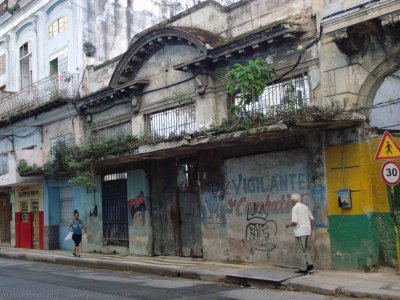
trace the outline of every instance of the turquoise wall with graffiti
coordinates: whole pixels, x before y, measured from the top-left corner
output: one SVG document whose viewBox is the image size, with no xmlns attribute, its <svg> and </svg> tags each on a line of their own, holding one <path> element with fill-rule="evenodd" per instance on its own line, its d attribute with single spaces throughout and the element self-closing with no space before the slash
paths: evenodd
<svg viewBox="0 0 400 300">
<path fill-rule="evenodd" d="M 151 223 L 151 208 L 149 198 L 150 191 L 149 188 L 149 180 L 144 170 L 138 169 L 136 170 L 132 170 L 127 173 L 127 188 L 128 200 L 127 207 L 129 211 L 128 216 L 129 246 L 130 253 L 140 255 L 148 255 L 151 253 L 153 238 Z"/>
</svg>

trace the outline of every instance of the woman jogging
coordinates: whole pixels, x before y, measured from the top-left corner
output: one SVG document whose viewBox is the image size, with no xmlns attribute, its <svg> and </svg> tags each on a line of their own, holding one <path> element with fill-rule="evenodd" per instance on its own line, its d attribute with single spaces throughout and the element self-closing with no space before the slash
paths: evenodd
<svg viewBox="0 0 400 300">
<path fill-rule="evenodd" d="M 79 218 L 79 213 L 76 209 L 75 211 L 74 209 L 73 218 L 68 224 L 67 227 L 69 231 L 73 232 L 72 239 L 74 241 L 75 245 L 74 249 L 72 254 L 76 257 L 80 258 L 80 250 L 79 246 L 82 239 L 82 229 L 84 229 L 86 234 L 87 232 L 86 226 L 83 223 Z"/>
</svg>

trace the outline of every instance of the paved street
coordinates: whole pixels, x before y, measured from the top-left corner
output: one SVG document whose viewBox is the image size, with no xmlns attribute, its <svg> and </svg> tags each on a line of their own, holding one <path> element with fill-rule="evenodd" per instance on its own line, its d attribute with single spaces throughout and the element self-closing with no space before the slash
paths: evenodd
<svg viewBox="0 0 400 300">
<path fill-rule="evenodd" d="M 217 284 L 209 282 L 146 275 L 124 272 L 108 271 L 57 265 L 8 259 L 0 259 L 0 299 L 166 299 L 170 300 L 175 299 L 250 299 L 255 300 L 260 299 L 335 299 L 331 297 L 304 293 L 273 290 L 262 290 L 238 287 L 233 285 Z M 342 297 L 339 299 L 347 299 Z"/>
</svg>

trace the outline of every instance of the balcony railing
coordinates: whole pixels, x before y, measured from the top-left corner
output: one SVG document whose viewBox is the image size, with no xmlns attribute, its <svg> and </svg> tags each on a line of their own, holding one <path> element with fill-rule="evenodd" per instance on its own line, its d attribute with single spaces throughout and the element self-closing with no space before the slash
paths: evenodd
<svg viewBox="0 0 400 300">
<path fill-rule="evenodd" d="M 79 83 L 79 74 L 73 74 L 64 72 L 62 73 L 57 73 L 36 82 L 18 91 L 0 99 L 0 119 L 4 120 L 4 119 L 42 106 L 58 99 L 72 99 L 76 97 L 77 90 Z"/>
</svg>

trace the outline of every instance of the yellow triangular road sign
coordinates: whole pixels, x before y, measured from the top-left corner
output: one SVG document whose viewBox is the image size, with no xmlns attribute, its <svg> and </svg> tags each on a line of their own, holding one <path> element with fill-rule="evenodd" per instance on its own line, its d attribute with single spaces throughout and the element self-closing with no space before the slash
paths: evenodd
<svg viewBox="0 0 400 300">
<path fill-rule="evenodd" d="M 400 148 L 394 140 L 393 138 L 388 131 L 385 131 L 378 148 L 375 158 L 377 160 L 388 160 L 393 159 L 400 158 Z"/>
</svg>

